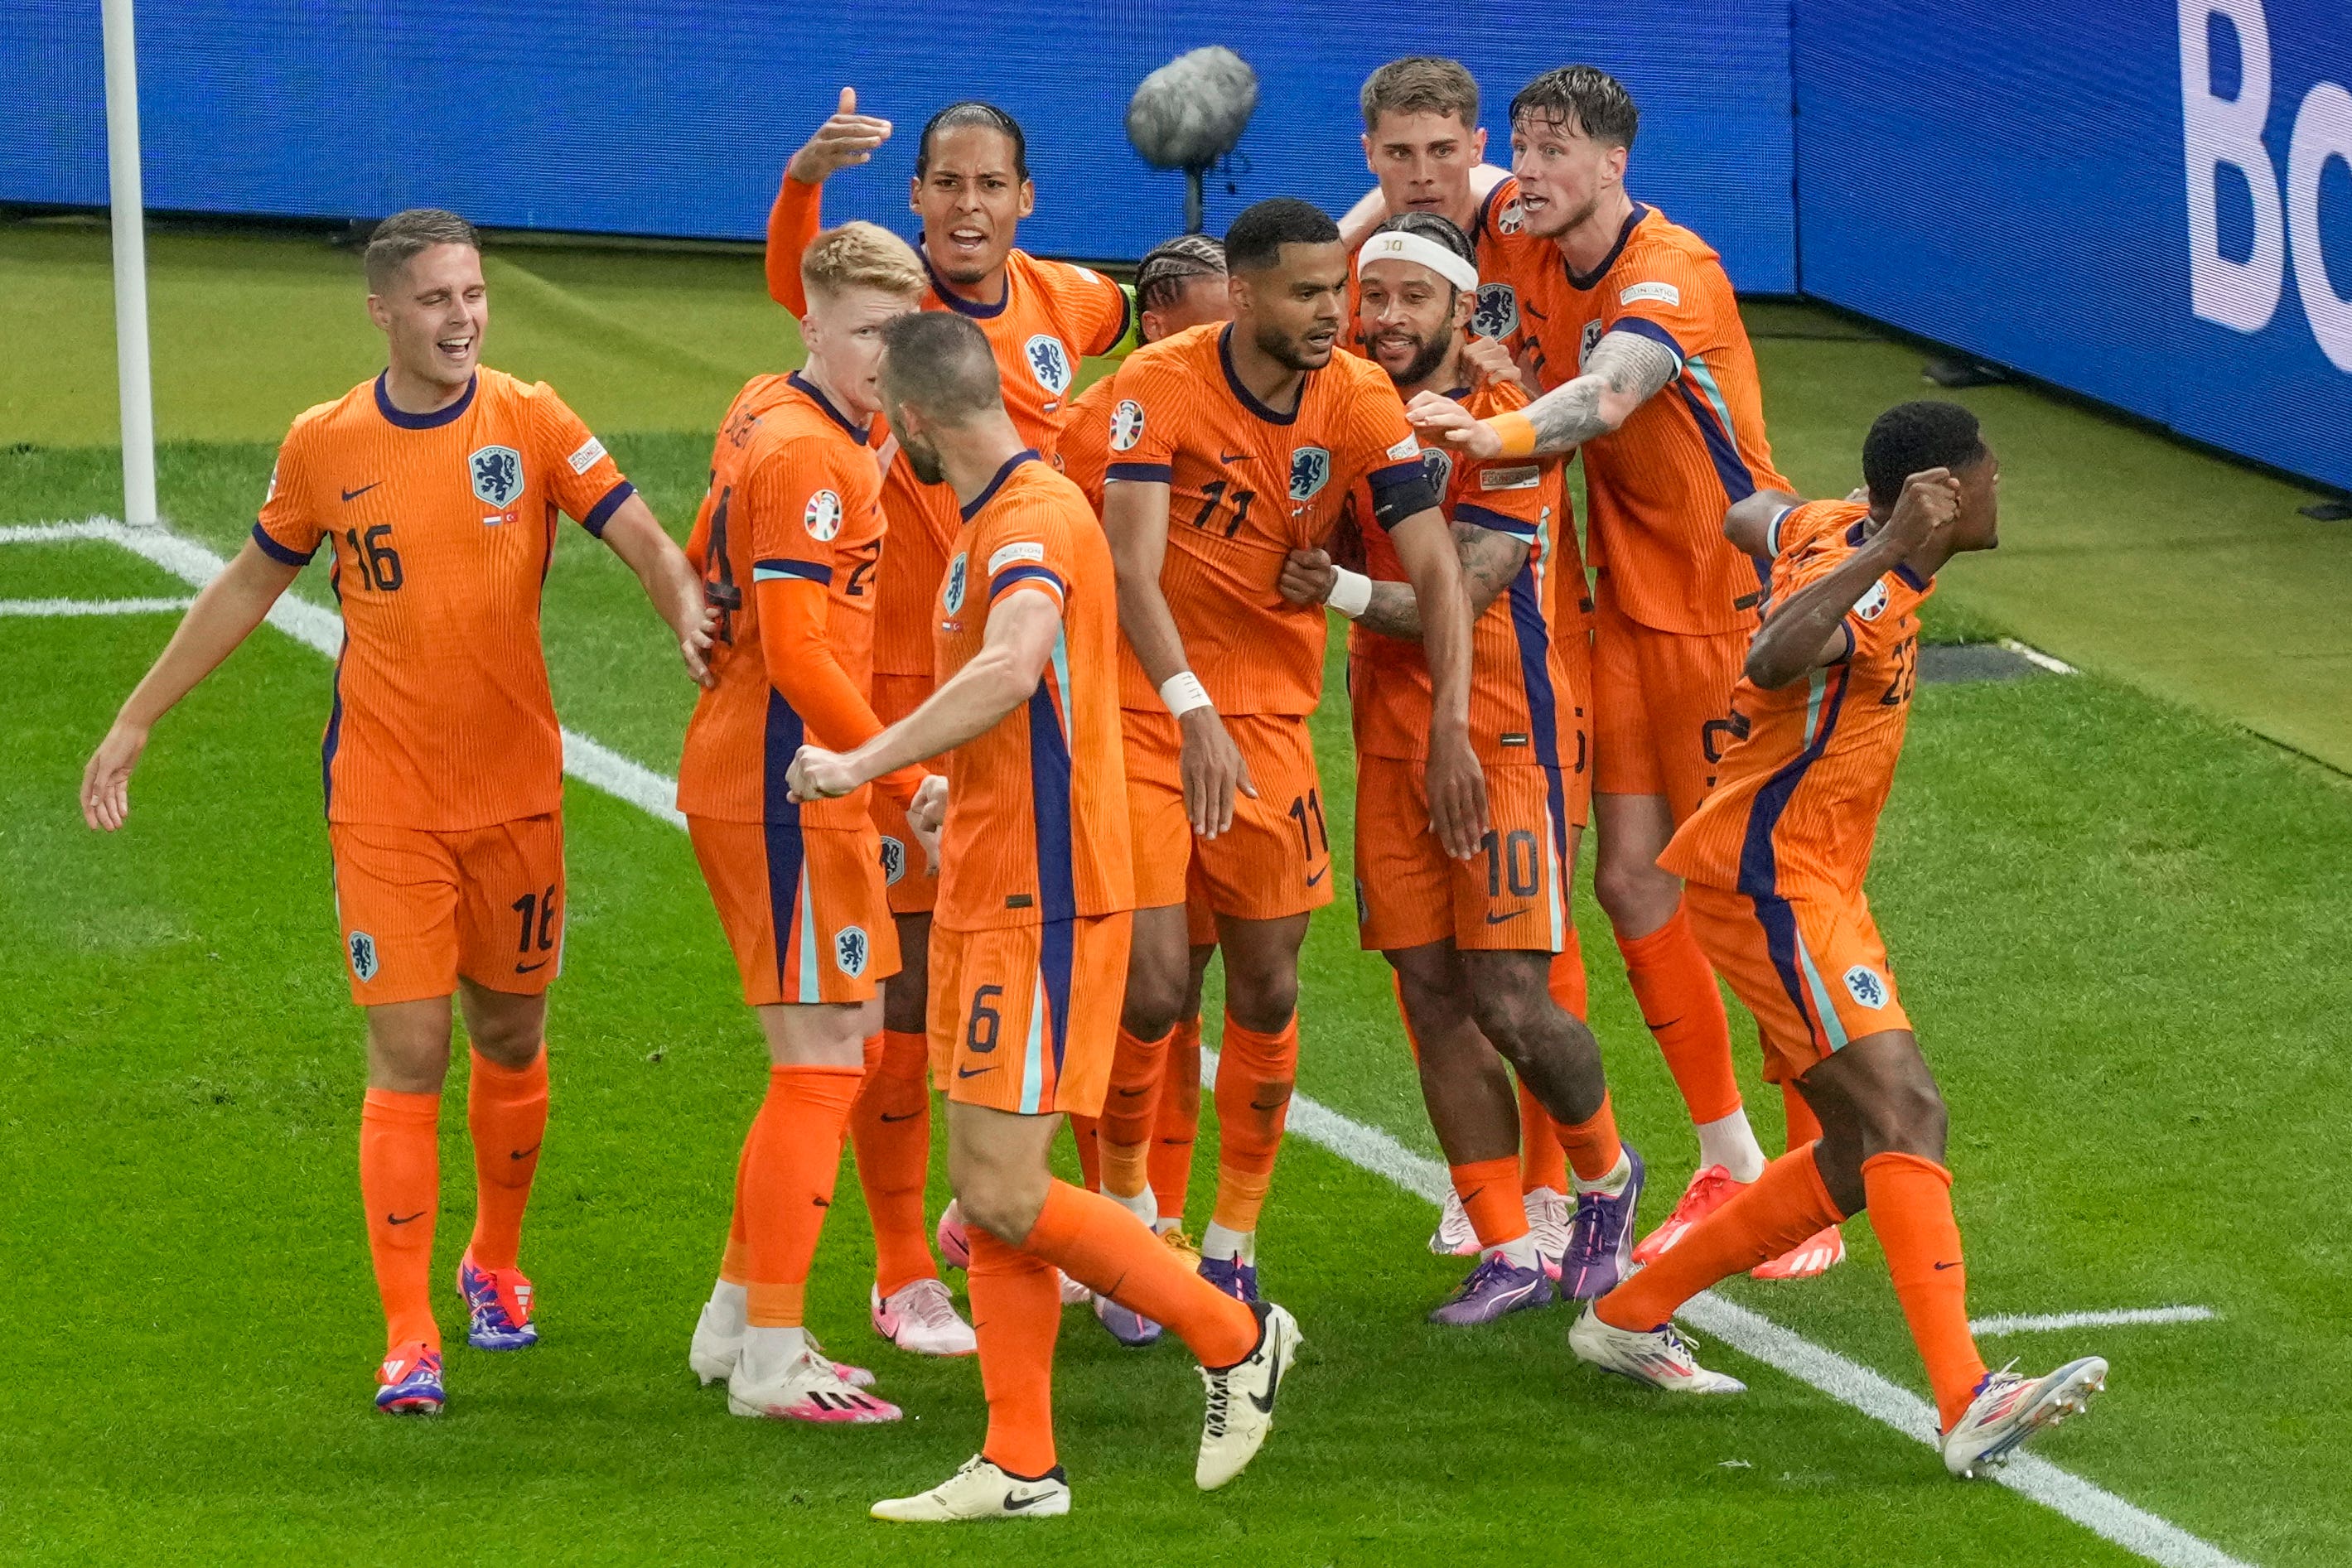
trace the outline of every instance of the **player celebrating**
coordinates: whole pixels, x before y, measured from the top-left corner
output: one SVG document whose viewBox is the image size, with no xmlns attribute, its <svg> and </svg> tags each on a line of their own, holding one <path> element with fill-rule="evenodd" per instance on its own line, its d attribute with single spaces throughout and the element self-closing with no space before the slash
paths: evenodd
<svg viewBox="0 0 2352 1568">
<path fill-rule="evenodd" d="M 1268 1432 L 1281 1377 L 1301 1339 L 1286 1311 L 1234 1302 L 1182 1266 L 1143 1224 L 1101 1197 L 1052 1179 L 1046 1156 L 1064 1113 L 1097 1112 L 1107 1082 L 1133 904 L 1117 696 L 1117 584 L 1108 549 L 1080 491 L 1024 446 L 1003 403 L 998 367 L 981 331 L 951 315 L 922 312 L 888 327 L 882 384 L 890 424 L 916 471 L 953 489 L 964 520 L 935 610 L 940 688 L 912 715 L 845 756 L 805 747 L 789 775 L 795 796 L 836 799 L 892 770 L 947 751 L 948 776 L 927 783 L 909 820 L 936 832 L 941 866 L 930 1040 L 947 1093 L 950 1176 L 968 1222 L 973 1314 L 991 1419 L 982 1451 L 935 1489 L 874 1505 L 877 1519 L 946 1521 L 1067 1512 L 1070 1490 L 1053 1448 L 1050 1367 L 1060 1312 L 1056 1268 L 1171 1328 L 1202 1360 L 1209 1394 L 1195 1481 L 1213 1490 L 1245 1467 Z"/>
<path fill-rule="evenodd" d="M 1079 356 L 1106 353 L 1127 334 L 1129 305 L 1118 285 L 1085 268 L 1033 257 L 1014 246 L 1018 224 L 1034 206 L 1022 127 L 1009 115 L 985 103 L 961 101 L 940 110 L 921 130 L 909 204 L 922 221 L 918 254 L 929 283 L 920 306 L 963 314 L 982 327 L 1003 370 L 1007 410 L 1027 446 L 1051 453 Z M 898 982 L 885 989 L 884 1048 L 851 1118 L 857 1166 L 877 1237 L 874 1327 L 903 1348 L 918 1348 L 937 1268 L 924 1232 L 923 1193 L 929 1167 L 930 1098 L 923 1079 L 929 927 L 938 881 L 915 853 L 898 805 L 885 795 L 873 800 L 903 967 Z M 892 533 L 877 581 L 874 709 L 886 725 L 909 714 L 933 689 L 930 612 L 960 522 L 945 491 L 921 483 L 886 448 L 882 507 Z M 798 315 L 806 310 L 799 258 L 819 230 L 822 185 L 835 172 L 866 162 L 892 132 L 891 122 L 858 112 L 855 89 L 843 89 L 838 109 L 790 160 L 770 217 L 765 260 L 771 296 Z M 940 1228 L 950 1261 L 961 1261 L 961 1231 L 951 1209 Z"/>
<path fill-rule="evenodd" d="M 1549 390 L 1529 406 L 1481 422 L 1453 400 L 1423 394 L 1412 411 L 1417 425 L 1483 460 L 1582 448 L 1586 470 L 1589 536 L 1599 569 L 1594 649 L 1596 892 L 1612 922 L 1633 988 L 1698 1129 L 1701 1166 L 1670 1218 L 1635 1250 L 1647 1262 L 1764 1166 L 1734 1078 L 1723 1003 L 1683 909 L 1678 883 L 1654 862 L 1711 783 L 1732 690 L 1762 592 L 1758 569 L 1720 537 L 1724 508 L 1759 489 L 1784 489 L 1765 443 L 1759 378 L 1729 282 L 1711 247 L 1627 193 L 1623 176 L 1639 115 L 1622 85 L 1596 68 L 1576 65 L 1539 75 L 1512 102 L 1514 182 L 1496 197 L 1517 205 L 1517 226 L 1497 223 L 1481 250 L 1482 267 L 1511 284 L 1532 371 Z M 1792 1116 L 1806 1132 L 1801 1099 L 1789 1095 Z"/>
<path fill-rule="evenodd" d="M 1640 1158 L 1618 1141 L 1597 1049 L 1587 1028 L 1549 994 L 1554 956 L 1572 952 L 1571 873 L 1585 806 L 1582 620 L 1559 581 L 1581 580 L 1558 460 L 1457 464 L 1440 447 L 1424 458 L 1441 476 L 1475 615 L 1470 735 L 1486 775 L 1492 825 L 1478 860 L 1450 861 L 1426 829 L 1432 816 L 1420 787 L 1431 690 L 1415 599 L 1387 538 L 1377 529 L 1363 534 L 1370 578 L 1330 566 L 1323 551 L 1293 552 L 1282 585 L 1294 601 L 1331 604 L 1352 620 L 1349 687 L 1359 755 L 1356 851 L 1361 943 L 1390 959 L 1417 1051 L 1425 1102 L 1485 1259 L 1431 1321 L 1476 1325 L 1553 1299 L 1519 1192 L 1518 1116 L 1496 1046 L 1547 1107 L 1572 1164 L 1579 1203 L 1560 1278 L 1570 1296 L 1592 1297 L 1613 1286 L 1626 1270 L 1642 1180 Z M 1384 222 L 1358 255 L 1361 340 L 1402 394 L 1436 391 L 1481 413 L 1525 406 L 1526 393 L 1513 379 L 1481 378 L 1468 339 L 1479 286 L 1469 238 L 1444 217 L 1412 212 Z M 1508 368 L 1498 346 L 1486 344 L 1488 369 Z"/>
<path fill-rule="evenodd" d="M 1386 217 L 1414 212 L 1444 217 L 1478 245 L 1507 211 L 1507 193 L 1496 194 L 1507 179 L 1507 172 L 1484 161 L 1488 136 L 1480 123 L 1480 93 L 1474 77 L 1459 61 L 1435 57 L 1406 57 L 1385 64 L 1368 76 L 1360 91 L 1365 158 L 1378 183 L 1339 222 L 1344 242 L 1353 252 Z M 1508 285 L 1482 285 L 1480 314 L 1474 319 L 1473 332 L 1490 338 L 1507 338 L 1517 315 L 1507 310 Z"/>
<path fill-rule="evenodd" d="M 1664 859 L 1683 878 L 1700 945 L 1758 1019 L 1765 1046 L 1820 1117 L 1819 1139 L 1785 1155 L 1633 1280 L 1590 1307 L 1570 1333 L 1577 1355 L 1601 1367 L 1676 1393 L 1738 1392 L 1741 1385 L 1699 1367 L 1668 1320 L 1692 1294 L 1867 1207 L 1935 1393 L 1946 1466 L 1957 1477 L 2001 1460 L 2035 1432 L 2078 1410 L 2104 1384 L 2106 1363 L 2085 1356 L 2039 1380 L 1987 1371 L 1969 1333 L 1960 1239 L 1950 1205 L 1944 1103 L 1909 1025 L 1863 890 L 1872 846 L 1905 737 L 1916 674 L 1917 608 L 1953 554 L 1996 548 L 1998 464 L 1969 411 L 1946 402 L 1898 404 L 1874 422 L 1863 448 L 1868 501 L 1785 506 L 1786 497 L 1752 497 L 1730 509 L 1726 533 L 1772 561 L 1772 612 L 1748 654 L 1717 789 L 1677 832 Z"/>
<path fill-rule="evenodd" d="M 1184 996 L 1156 1080 L 1148 1053 L 1117 1062 L 1100 1130 L 1090 1118 L 1071 1118 L 1089 1186 L 1102 1191 L 1105 1159 L 1119 1171 L 1112 1187 L 1129 1199 L 1148 1189 L 1157 1204 L 1156 1228 L 1190 1267 L 1199 1262 L 1198 1248 L 1183 1229 L 1200 1099 L 1200 1007 L 1204 974 L 1216 947 L 1213 918 L 1195 877 L 1187 886 L 1190 962 Z M 1139 341 L 1149 345 L 1186 329 L 1231 319 L 1223 245 L 1212 236 L 1185 234 L 1154 246 L 1139 264 L 1136 279 Z M 1101 512 L 1116 380 L 1106 375 L 1071 401 L 1055 461 Z M 1097 1298 L 1096 1313 L 1122 1343 L 1139 1346 L 1157 1342 L 1160 1326 L 1134 1317 L 1115 1302 Z"/>
<path fill-rule="evenodd" d="M 1216 1213 L 1203 1238 L 1202 1273 L 1247 1301 L 1256 1293 L 1255 1239 L 1296 1075 L 1297 956 L 1310 911 L 1330 902 L 1328 839 L 1307 717 L 1320 698 L 1324 617 L 1284 600 L 1276 586 L 1288 550 L 1322 545 L 1360 480 L 1417 592 L 1433 689 L 1426 769 L 1428 810 L 1446 853 L 1472 856 L 1486 828 L 1484 781 L 1468 737 L 1469 622 L 1458 561 L 1398 396 L 1381 371 L 1355 356 L 1331 357 L 1342 328 L 1349 265 L 1331 220 L 1307 203 L 1281 197 L 1245 209 L 1225 236 L 1233 323 L 1196 328 L 1133 353 L 1118 372 L 1103 523 L 1119 567 L 1121 623 L 1133 657 L 1122 661 L 1123 720 L 1139 856 L 1136 929 L 1117 1076 L 1148 1083 L 1181 1005 L 1187 975 L 1186 876 L 1197 858 L 1225 958 L 1226 1017 L 1216 1090 L 1222 1139 Z M 1106 1190 L 1145 1215 L 1150 1195 L 1117 1190 L 1107 1161 Z"/>
<path fill-rule="evenodd" d="M 898 968 L 878 841 L 862 791 L 802 806 L 777 786 L 805 737 L 847 749 L 881 729 L 869 704 L 875 575 L 885 549 L 877 474 L 862 422 L 877 413 L 882 328 L 915 308 L 923 276 L 910 247 L 884 230 L 861 222 L 823 235 L 803 254 L 808 361 L 800 373 L 754 378 L 737 397 L 714 444 L 711 481 L 689 547 L 709 601 L 722 610 L 713 675 L 688 727 L 677 791 L 699 861 L 771 1051 L 769 1093 L 744 1145 L 727 1256 L 689 1355 L 705 1382 L 727 1375 L 735 1414 L 821 1422 L 889 1421 L 898 1409 L 851 1385 L 803 1330 L 803 1295 L 867 1062 L 880 1054 L 877 985 Z M 894 1302 L 902 1347 L 939 1354 L 970 1354 L 974 1342 L 936 1277 L 912 1282 Z M 912 768 L 880 781 L 904 806 L 924 774 Z"/>
<path fill-rule="evenodd" d="M 285 441 L 251 539 L 196 601 L 89 760 L 81 792 L 86 821 L 111 831 L 126 818 L 128 781 L 155 723 L 247 637 L 321 545 L 329 545 L 346 635 L 321 753 L 335 893 L 354 1000 L 366 1011 L 368 1073 L 360 1138 L 361 1186 L 388 1340 L 374 1402 L 385 1412 L 436 1415 L 445 1402 L 441 1345 L 428 1284 L 439 1190 L 437 1126 L 457 995 L 472 1046 L 467 1111 L 478 1181 L 478 1217 L 457 1275 L 476 1348 L 511 1351 L 537 1342 L 531 1284 L 518 1268 L 520 1230 L 546 1124 L 545 990 L 560 970 L 566 904 L 561 824 L 562 747 L 540 637 L 541 594 L 562 510 L 627 562 L 677 638 L 689 673 L 702 682 L 710 638 L 694 571 L 596 439 L 546 384 L 527 384 L 478 363 L 489 311 L 475 229 L 454 213 L 415 208 L 379 224 L 365 250 L 369 315 L 388 340 L 388 367 L 370 382 L 299 416 Z"/>
</svg>

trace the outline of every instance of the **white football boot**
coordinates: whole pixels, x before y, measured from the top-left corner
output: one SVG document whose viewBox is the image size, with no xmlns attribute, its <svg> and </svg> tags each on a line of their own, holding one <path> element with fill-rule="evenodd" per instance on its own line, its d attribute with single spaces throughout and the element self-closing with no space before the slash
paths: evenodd
<svg viewBox="0 0 2352 1568">
<path fill-rule="evenodd" d="M 1043 1477 L 1026 1481 L 1013 1477 L 977 1454 L 943 1482 L 919 1495 L 877 1500 L 868 1511 L 877 1520 L 901 1522 L 952 1522 L 990 1520 L 1061 1517 L 1070 1512 L 1070 1491 L 1063 1468 L 1057 1465 Z"/>
<path fill-rule="evenodd" d="M 2104 1391 L 2109 1364 L 2101 1357 L 2088 1356 L 2071 1361 L 2038 1381 L 2014 1374 L 2010 1365 L 1987 1374 L 1967 1410 L 1939 1442 L 1947 1470 L 1956 1478 L 1970 1479 L 1990 1467 L 2006 1462 L 2016 1448 L 2033 1435 L 2084 1410 L 2091 1396 Z"/>
<path fill-rule="evenodd" d="M 1231 1480 L 1248 1466 L 1272 1428 L 1277 1393 L 1304 1339 L 1293 1316 L 1280 1305 L 1255 1302 L 1261 1328 L 1259 1343 L 1247 1357 L 1227 1369 L 1200 1369 L 1208 1395 L 1196 1466 L 1196 1483 L 1202 1490 L 1215 1490 Z"/>
<path fill-rule="evenodd" d="M 1429 1239 L 1428 1249 L 1433 1255 L 1466 1257 L 1477 1255 L 1481 1249 L 1477 1237 L 1457 1194 L 1449 1187 L 1444 1199 L 1438 1222 Z"/>
<path fill-rule="evenodd" d="M 1670 1323 L 1648 1332 L 1622 1330 L 1601 1321 L 1590 1301 L 1568 1335 L 1571 1351 L 1579 1359 L 1603 1370 L 1669 1393 L 1683 1395 L 1743 1394 L 1747 1386 L 1738 1379 L 1699 1367 L 1692 1345 Z"/>
<path fill-rule="evenodd" d="M 731 1378 L 740 1354 L 745 1326 L 740 1303 L 723 1303 L 716 1298 L 704 1304 L 689 1348 L 689 1366 L 702 1386 Z M 834 1371 L 842 1380 L 859 1389 L 873 1386 L 877 1379 L 869 1369 L 833 1362 Z M 824 1353 L 812 1334 L 806 1342 L 821 1357 Z"/>
<path fill-rule="evenodd" d="M 922 1278 L 910 1282 L 884 1299 L 877 1287 L 869 1287 L 871 1319 L 875 1332 L 905 1353 L 950 1358 L 970 1355 L 976 1353 L 976 1338 L 969 1323 L 956 1312 L 946 1286 L 937 1278 Z"/>
<path fill-rule="evenodd" d="M 803 1348 L 774 1366 L 763 1365 L 756 1351 L 749 1348 L 739 1357 L 728 1385 L 730 1412 L 740 1416 L 825 1424 L 869 1424 L 898 1421 L 902 1414 L 898 1407 L 850 1384 L 812 1342 L 804 1342 Z"/>
</svg>

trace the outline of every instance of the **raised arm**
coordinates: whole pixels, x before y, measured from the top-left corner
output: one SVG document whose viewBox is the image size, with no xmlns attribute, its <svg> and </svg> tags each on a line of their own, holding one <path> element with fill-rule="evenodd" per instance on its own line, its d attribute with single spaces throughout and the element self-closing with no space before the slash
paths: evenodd
<svg viewBox="0 0 2352 1568">
<path fill-rule="evenodd" d="M 300 559 L 289 562 L 266 551 L 257 540 L 249 538 L 236 558 L 202 590 L 152 666 L 123 703 L 112 725 L 87 764 L 79 800 L 89 827 L 109 831 L 121 828 L 128 814 L 127 786 L 155 723 L 229 655 L 260 622 L 301 570 Z"/>
<path fill-rule="evenodd" d="M 1449 855 L 1465 860 L 1478 852 L 1487 825 L 1485 779 L 1468 738 L 1468 707 L 1472 659 L 1471 615 L 1454 540 L 1441 512 L 1432 506 L 1391 526 L 1389 537 L 1412 583 L 1420 613 L 1423 646 L 1431 674 L 1433 698 L 1426 779 L 1433 827 Z"/>
<path fill-rule="evenodd" d="M 1681 367 L 1675 352 L 1650 336 L 1621 329 L 1606 332 L 1594 347 L 1579 376 L 1537 399 L 1525 409 L 1478 421 L 1455 401 L 1434 392 L 1418 394 L 1407 412 L 1414 425 L 1481 460 L 1563 452 L 1619 428 L 1641 404 L 1673 380 Z"/>
<path fill-rule="evenodd" d="M 708 662 L 719 613 L 706 604 L 700 578 L 684 553 L 664 530 L 641 496 L 631 493 L 604 523 L 599 538 L 633 570 L 656 611 L 676 636 L 687 673 L 698 685 L 710 686 L 714 682 Z"/>
<path fill-rule="evenodd" d="M 790 159 L 769 219 L 765 261 L 766 278 L 772 298 L 798 316 L 806 313 L 806 302 L 800 277 L 800 257 L 820 230 L 821 183 L 837 170 L 868 162 L 874 151 L 888 139 L 892 128 L 889 120 L 856 113 L 856 89 L 843 88 L 836 110 Z"/>
<path fill-rule="evenodd" d="M 1871 583 L 1903 562 L 1957 516 L 1959 485 L 1948 470 L 1940 467 L 1912 475 L 1885 525 L 1828 573 L 1790 596 L 1762 624 L 1750 645 L 1743 673 L 1759 689 L 1776 690 L 1848 655 L 1853 639 L 1844 619 Z"/>
</svg>

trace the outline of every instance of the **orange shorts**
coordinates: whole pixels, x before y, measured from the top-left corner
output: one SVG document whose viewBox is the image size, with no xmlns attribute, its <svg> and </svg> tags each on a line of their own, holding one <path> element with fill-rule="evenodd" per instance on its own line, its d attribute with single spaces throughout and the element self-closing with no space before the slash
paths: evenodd
<svg viewBox="0 0 2352 1568">
<path fill-rule="evenodd" d="M 1123 1001 L 1133 916 L 1127 911 L 1101 916 L 969 932 L 933 927 L 930 948 L 929 1051 L 935 1083 L 954 1102 L 1024 1114 L 1098 1114 L 1107 1090 Z"/>
<path fill-rule="evenodd" d="M 1213 840 L 1195 841 L 1185 815 L 1181 773 L 1181 734 L 1176 720 L 1166 713 L 1122 712 L 1138 908 L 1160 907 L 1187 902 L 1188 876 L 1196 872 L 1210 907 L 1217 914 L 1242 919 L 1276 919 L 1307 912 L 1331 903 L 1329 841 L 1311 734 L 1304 716 L 1232 715 L 1223 721 L 1242 757 L 1257 796 L 1237 796 L 1232 826 Z"/>
<path fill-rule="evenodd" d="M 352 997 L 362 1007 L 450 996 L 460 976 L 488 989 L 523 995 L 541 995 L 562 969 L 565 891 L 562 820 L 552 812 L 474 830 L 445 831 L 371 824 L 330 822 L 329 829 L 338 911 Z"/>
<path fill-rule="evenodd" d="M 1565 771 L 1535 766 L 1488 765 L 1486 769 L 1490 828 L 1482 852 L 1467 862 L 1453 860 L 1430 830 L 1423 762 L 1369 756 L 1358 759 L 1355 852 L 1360 946 L 1367 950 L 1397 951 L 1451 938 L 1459 949 L 1563 952 L 1570 941 L 1572 866 Z"/>
<path fill-rule="evenodd" d="M 1598 601 L 1592 660 L 1595 766 L 1592 789 L 1607 794 L 1664 796 L 1675 823 L 1688 819 L 1713 783 L 1716 767 L 1728 740 L 1733 690 L 1741 674 L 1752 633 L 1745 630 L 1700 635 L 1659 631 L 1631 621 L 1617 608 L 1604 575 Z"/>
<path fill-rule="evenodd" d="M 1863 894 L 1820 898 L 1748 894 L 1690 883 L 1685 889 L 1685 905 L 1696 943 L 1759 1022 L 1768 1082 L 1794 1079 L 1852 1040 L 1912 1026 L 1901 1005 L 1885 948 Z"/>
<path fill-rule="evenodd" d="M 887 908 L 879 848 L 873 829 L 801 829 L 797 824 L 726 821 L 689 816 L 689 836 L 739 969 L 748 1006 L 863 1002 L 876 997 L 877 982 L 898 972 L 901 964 L 896 929 Z"/>
<path fill-rule="evenodd" d="M 939 877 L 927 870 L 926 859 L 906 821 L 903 807 L 877 789 L 869 789 L 869 815 L 879 835 L 880 855 L 890 915 L 928 913 L 935 907 Z M 936 687 L 928 677 L 878 674 L 873 677 L 872 705 L 877 719 L 887 727 L 914 712 Z"/>
</svg>

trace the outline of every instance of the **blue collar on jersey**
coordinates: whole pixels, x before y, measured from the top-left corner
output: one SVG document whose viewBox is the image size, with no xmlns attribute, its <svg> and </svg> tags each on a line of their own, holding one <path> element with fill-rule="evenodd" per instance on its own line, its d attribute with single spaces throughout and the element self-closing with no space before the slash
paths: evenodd
<svg viewBox="0 0 2352 1568">
<path fill-rule="evenodd" d="M 1244 410 L 1264 422 L 1281 426 L 1293 425 L 1303 406 L 1314 371 L 1306 372 L 1300 385 L 1297 402 L 1288 413 L 1278 413 L 1258 400 L 1240 380 L 1230 351 L 1234 325 L 1229 322 L 1222 329 L 1217 340 L 1222 370 L 1229 387 Z"/>
<path fill-rule="evenodd" d="M 855 423 L 836 407 L 820 388 L 804 379 L 796 370 L 787 375 L 787 383 L 811 399 L 833 420 L 863 445 L 868 441 L 869 429 Z"/>
<path fill-rule="evenodd" d="M 1914 571 L 1907 562 L 1898 562 L 1892 573 L 1915 591 L 1925 591 L 1932 579 L 1932 575 L 1924 578 Z M 1850 527 L 1845 537 L 1846 543 L 1851 547 L 1860 547 L 1870 536 L 1866 517 L 1858 520 Z"/>
<path fill-rule="evenodd" d="M 967 523 L 992 499 L 998 491 L 1018 467 L 1024 463 L 1042 460 L 1037 451 L 1024 448 L 1007 460 L 996 472 L 985 488 L 969 504 L 960 507 L 960 517 Z"/>
<path fill-rule="evenodd" d="M 1601 282 L 1617 261 L 1635 228 L 1652 211 L 1642 204 L 1635 202 L 1612 246 L 1596 268 L 1589 274 L 1580 274 L 1568 265 L 1564 254 L 1562 257 L 1563 271 L 1570 286 L 1581 292 L 1589 292 Z"/>
<path fill-rule="evenodd" d="M 475 397 L 478 382 L 478 374 L 470 377 L 463 396 L 446 407 L 428 413 L 414 414 L 400 411 L 390 400 L 386 385 L 387 371 L 380 372 L 373 384 L 375 402 L 380 413 L 386 421 L 400 428 L 415 430 L 435 429 L 453 423 L 467 411 Z"/>
<path fill-rule="evenodd" d="M 1003 293 L 994 304 L 983 304 L 967 299 L 953 292 L 933 267 L 927 252 L 919 244 L 916 248 L 930 284 L 932 293 L 946 308 L 966 317 L 982 319 L 992 319 L 1002 314 L 1009 304 L 1012 288 L 1012 277 L 1009 256 L 1004 269 Z"/>
</svg>

